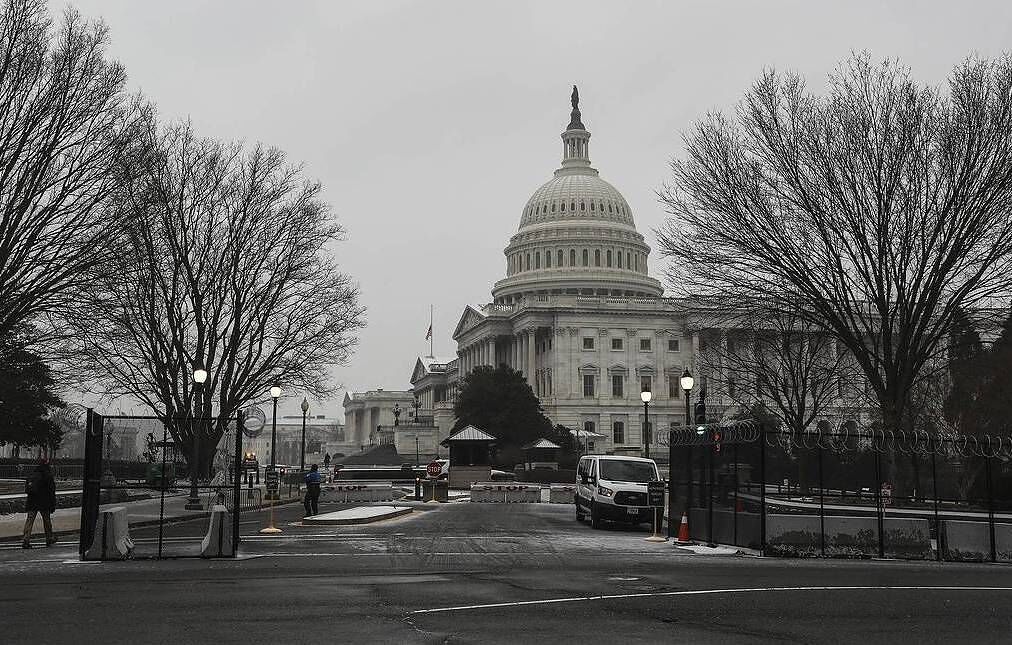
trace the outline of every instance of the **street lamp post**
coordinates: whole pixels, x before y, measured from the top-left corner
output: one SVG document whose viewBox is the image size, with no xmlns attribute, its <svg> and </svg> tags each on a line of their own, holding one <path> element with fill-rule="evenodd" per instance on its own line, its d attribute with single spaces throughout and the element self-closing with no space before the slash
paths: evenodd
<svg viewBox="0 0 1012 645">
<path fill-rule="evenodd" d="M 197 486 L 199 463 L 199 428 L 201 420 L 199 411 L 201 389 L 208 376 L 207 372 L 199 362 L 193 370 L 192 376 L 194 384 L 194 408 L 199 410 L 195 416 L 192 411 L 190 416 L 191 422 L 192 443 L 191 462 L 191 487 L 189 497 L 184 507 L 187 510 L 203 510 Z M 193 422 L 196 416 L 196 428 Z"/>
<path fill-rule="evenodd" d="M 652 395 L 650 389 L 644 388 L 641 392 L 641 399 L 644 405 L 644 423 L 643 430 L 645 450 L 645 457 L 649 459 L 650 455 L 649 451 L 650 445 L 650 429 L 648 413 L 648 408 Z"/>
<path fill-rule="evenodd" d="M 302 431 L 301 442 L 300 465 L 300 472 L 305 472 L 305 447 L 306 425 L 306 419 L 309 408 L 309 404 L 305 396 L 303 402 L 301 403 L 302 417 Z"/>
<path fill-rule="evenodd" d="M 415 441 L 416 453 L 416 466 L 420 465 L 419 464 L 419 440 L 416 432 L 415 438 L 414 436 Z"/>
<path fill-rule="evenodd" d="M 420 420 L 418 414 L 419 409 L 421 405 L 419 400 L 417 396 L 414 399 L 412 406 L 414 409 L 414 419 L 415 423 L 420 423 Z"/>
<path fill-rule="evenodd" d="M 277 385 L 273 385 L 269 390 L 273 403 L 272 423 L 271 444 L 271 466 L 272 468 L 276 466 L 275 454 L 276 432 L 276 425 L 277 405 L 278 399 L 281 394 L 281 388 Z"/>
<path fill-rule="evenodd" d="M 680 379 L 680 384 L 685 394 L 685 399 L 686 403 L 685 410 L 685 424 L 687 427 L 691 425 L 690 406 L 690 397 L 694 384 L 694 380 L 688 369 L 685 369 Z"/>
</svg>

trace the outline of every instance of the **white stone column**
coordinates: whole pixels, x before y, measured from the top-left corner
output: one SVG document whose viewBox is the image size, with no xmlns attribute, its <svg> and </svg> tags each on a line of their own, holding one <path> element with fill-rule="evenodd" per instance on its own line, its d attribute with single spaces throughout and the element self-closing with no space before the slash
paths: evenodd
<svg viewBox="0 0 1012 645">
<path fill-rule="evenodd" d="M 534 387 L 534 374 L 536 367 L 536 330 L 532 329 L 527 331 L 526 335 L 527 351 L 527 358 L 529 366 L 528 381 L 532 388 Z"/>
</svg>

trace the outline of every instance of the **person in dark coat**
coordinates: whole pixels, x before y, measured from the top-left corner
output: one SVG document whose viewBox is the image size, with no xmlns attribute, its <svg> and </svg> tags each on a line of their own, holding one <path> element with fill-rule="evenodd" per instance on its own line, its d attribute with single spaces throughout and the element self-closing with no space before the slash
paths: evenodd
<svg viewBox="0 0 1012 645">
<path fill-rule="evenodd" d="M 53 535 L 51 515 L 56 509 L 56 485 L 49 465 L 44 459 L 36 468 L 26 481 L 26 520 L 23 538 L 23 548 L 31 548 L 31 535 L 36 515 L 41 514 L 45 531 L 47 547 L 55 543 L 56 539 Z"/>
<path fill-rule="evenodd" d="M 322 479 L 318 468 L 318 464 L 312 464 L 310 472 L 305 476 L 306 492 L 304 499 L 304 505 L 307 518 L 308 517 L 319 514 L 319 507 L 320 487 Z"/>
</svg>

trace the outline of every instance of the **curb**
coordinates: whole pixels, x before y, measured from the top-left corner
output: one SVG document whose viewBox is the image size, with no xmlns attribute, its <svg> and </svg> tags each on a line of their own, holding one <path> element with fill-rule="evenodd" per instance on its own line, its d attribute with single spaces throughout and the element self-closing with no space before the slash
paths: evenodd
<svg viewBox="0 0 1012 645">
<path fill-rule="evenodd" d="M 358 518 L 324 519 L 316 520 L 312 517 L 303 519 L 302 526 L 335 526 L 365 524 L 393 518 L 409 514 L 413 511 L 413 507 L 397 507 L 391 511 L 383 514 L 368 517 Z"/>
</svg>

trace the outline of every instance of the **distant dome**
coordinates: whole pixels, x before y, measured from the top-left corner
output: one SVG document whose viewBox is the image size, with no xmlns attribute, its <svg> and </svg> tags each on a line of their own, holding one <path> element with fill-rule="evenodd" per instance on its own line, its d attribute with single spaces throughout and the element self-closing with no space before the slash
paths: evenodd
<svg viewBox="0 0 1012 645">
<path fill-rule="evenodd" d="M 640 297 L 659 297 L 664 291 L 658 281 L 647 274 L 647 260 L 650 250 L 636 229 L 629 204 L 616 188 L 599 177 L 599 172 L 590 165 L 589 154 L 590 132 L 585 129 L 578 105 L 579 95 L 574 86 L 572 100 L 573 108 L 569 125 L 563 134 L 563 162 L 552 178 L 537 189 L 524 207 L 518 230 L 505 250 L 507 261 L 507 277 L 497 282 L 492 293 L 496 303 L 509 302 L 526 295 L 549 294 L 605 295 Z"/>
</svg>

